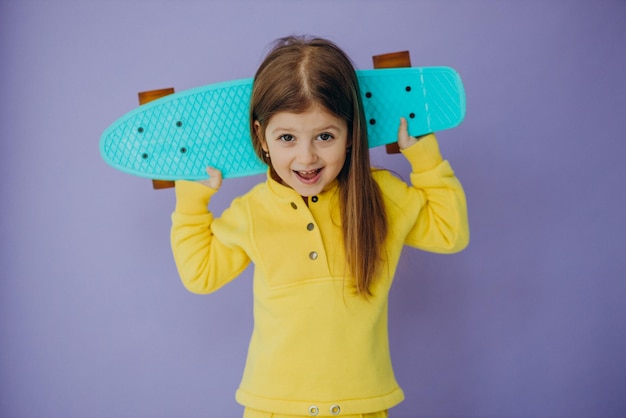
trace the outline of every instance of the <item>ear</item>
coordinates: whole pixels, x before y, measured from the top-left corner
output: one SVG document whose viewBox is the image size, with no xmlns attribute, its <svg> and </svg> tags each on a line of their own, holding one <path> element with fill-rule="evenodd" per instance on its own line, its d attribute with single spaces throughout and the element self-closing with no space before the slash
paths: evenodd
<svg viewBox="0 0 626 418">
<path fill-rule="evenodd" d="M 262 131 L 262 127 L 259 121 L 255 119 L 254 124 L 254 128 L 255 134 L 257 138 L 261 144 L 263 151 L 268 152 L 268 149 L 264 134 Z"/>
</svg>

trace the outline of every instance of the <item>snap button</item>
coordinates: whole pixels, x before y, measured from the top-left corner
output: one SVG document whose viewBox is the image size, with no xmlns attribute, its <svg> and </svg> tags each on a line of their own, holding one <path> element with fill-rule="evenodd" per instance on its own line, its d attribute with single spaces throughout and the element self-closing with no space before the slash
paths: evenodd
<svg viewBox="0 0 626 418">
<path fill-rule="evenodd" d="M 317 196 L 313 196 L 311 199 L 314 203 L 318 201 L 318 197 Z"/>
<path fill-rule="evenodd" d="M 317 406 L 313 405 L 308 408 L 309 415 L 313 416 L 317 416 L 319 412 L 319 408 Z"/>
<path fill-rule="evenodd" d="M 297 209 L 297 205 L 293 202 L 291 202 L 291 206 L 293 209 Z"/>
<path fill-rule="evenodd" d="M 309 223 L 307 226 L 307 230 L 310 231 L 312 231 L 314 229 L 314 225 L 313 223 Z"/>
<path fill-rule="evenodd" d="M 338 415 L 340 413 L 341 409 L 339 405 L 332 405 L 330 408 L 330 413 L 333 415 Z"/>
<path fill-rule="evenodd" d="M 313 251 L 309 253 L 309 258 L 312 260 L 316 260 L 318 257 L 318 253 L 314 251 Z"/>
</svg>

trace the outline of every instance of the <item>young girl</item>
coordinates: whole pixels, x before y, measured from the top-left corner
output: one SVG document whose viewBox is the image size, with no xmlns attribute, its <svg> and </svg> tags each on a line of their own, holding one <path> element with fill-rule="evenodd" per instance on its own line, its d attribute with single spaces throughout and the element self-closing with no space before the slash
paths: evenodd
<svg viewBox="0 0 626 418">
<path fill-rule="evenodd" d="M 208 167 L 209 180 L 197 182 L 177 181 L 171 240 L 174 257 L 184 285 L 193 293 L 211 293 L 238 276 L 250 262 L 254 262 L 254 325 L 245 370 L 235 399 L 245 407 L 244 417 L 307 417 L 312 416 L 387 417 L 387 410 L 403 400 L 403 393 L 393 376 L 387 336 L 388 295 L 403 245 L 441 253 L 454 253 L 466 247 L 469 236 L 464 192 L 447 161 L 442 160 L 434 134 L 418 138 L 409 137 L 406 119 L 399 120 L 398 144 L 412 168 L 410 186 L 384 170 L 371 170 L 365 121 L 355 70 L 348 56 L 328 40 L 291 37 L 279 40 L 255 74 L 250 111 L 252 142 L 257 153 L 269 166 L 267 181 L 236 200 L 217 219 L 206 209 L 211 198 L 221 186 L 221 172 Z"/>
</svg>

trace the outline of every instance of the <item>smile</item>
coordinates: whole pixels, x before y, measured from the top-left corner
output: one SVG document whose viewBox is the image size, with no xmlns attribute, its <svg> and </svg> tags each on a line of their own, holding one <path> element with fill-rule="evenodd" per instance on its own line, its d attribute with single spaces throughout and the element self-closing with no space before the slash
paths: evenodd
<svg viewBox="0 0 626 418">
<path fill-rule="evenodd" d="M 294 172 L 300 181 L 306 184 L 312 184 L 316 182 L 320 178 L 321 174 L 322 168 L 317 169 L 305 171 L 295 171 L 294 169 Z"/>
</svg>

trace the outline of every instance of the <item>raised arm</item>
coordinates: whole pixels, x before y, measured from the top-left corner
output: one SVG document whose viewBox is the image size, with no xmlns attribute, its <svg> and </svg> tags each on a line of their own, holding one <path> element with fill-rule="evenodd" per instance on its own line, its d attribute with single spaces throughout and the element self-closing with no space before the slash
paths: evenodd
<svg viewBox="0 0 626 418">
<path fill-rule="evenodd" d="M 411 246 L 432 252 L 447 253 L 459 252 L 469 244 L 469 231 L 466 198 L 461 184 L 455 175 L 449 163 L 442 158 L 436 138 L 433 134 L 422 136 L 419 140 L 408 135 L 406 121 L 402 119 L 398 135 L 398 140 L 401 151 L 411 164 L 410 185 L 406 191 L 410 198 L 406 203 L 414 206 L 410 209 L 405 208 L 407 212 L 412 214 L 412 209 L 419 210 L 412 227 L 406 238 L 405 243 Z"/>
<path fill-rule="evenodd" d="M 225 245 L 212 232 L 213 215 L 208 209 L 208 205 L 211 198 L 217 191 L 221 184 L 221 177 L 218 172 L 209 171 L 210 179 L 202 182 L 176 181 L 176 208 L 172 216 L 171 243 L 174 259 L 181 279 L 185 287 L 193 293 L 208 293 L 213 292 L 232 280 L 244 270 L 250 261 L 244 250 L 236 245 Z"/>
</svg>

